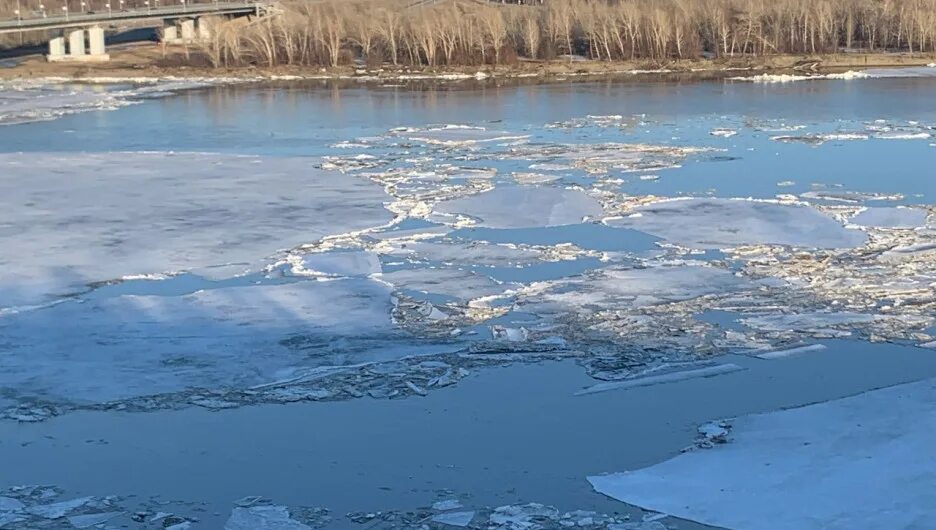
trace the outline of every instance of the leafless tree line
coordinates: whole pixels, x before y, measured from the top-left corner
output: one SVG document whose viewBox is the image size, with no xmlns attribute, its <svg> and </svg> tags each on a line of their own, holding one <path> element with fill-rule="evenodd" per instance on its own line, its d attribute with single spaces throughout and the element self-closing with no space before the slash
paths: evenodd
<svg viewBox="0 0 936 530">
<path fill-rule="evenodd" d="M 280 15 L 256 19 L 239 19 L 216 24 L 211 40 L 201 46 L 204 54 L 215 66 L 264 65 L 336 66 L 362 60 L 372 65 L 464 66 L 509 63 L 519 59 L 545 60 L 578 55 L 601 61 L 644 59 L 659 61 L 708 55 L 722 57 L 786 54 L 836 53 L 843 48 L 885 51 L 933 52 L 936 48 L 936 0 L 547 0 L 543 6 L 496 5 L 470 0 L 445 0 L 413 9 L 404 9 L 413 0 L 287 0 Z M 0 0 L 0 8 L 9 3 L 14 0 Z"/>
</svg>

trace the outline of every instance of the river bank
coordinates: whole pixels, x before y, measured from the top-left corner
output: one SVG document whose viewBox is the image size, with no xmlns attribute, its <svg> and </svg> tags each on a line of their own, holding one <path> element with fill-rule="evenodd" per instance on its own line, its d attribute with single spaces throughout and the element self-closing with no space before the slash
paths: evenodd
<svg viewBox="0 0 936 530">
<path fill-rule="evenodd" d="M 847 53 L 827 55 L 794 55 L 750 56 L 721 59 L 676 60 L 664 62 L 643 60 L 621 61 L 598 61 L 581 59 L 546 61 L 521 61 L 511 65 L 432 68 L 417 68 L 387 65 L 377 68 L 362 66 L 344 66 L 336 68 L 298 67 L 293 66 L 216 68 L 194 65 L 193 55 L 188 60 L 183 49 L 165 49 L 148 43 L 121 46 L 110 49 L 111 61 L 97 64 L 81 63 L 47 63 L 42 55 L 27 56 L 6 68 L 0 68 L 0 79 L 27 79 L 60 78 L 95 81 L 167 78 L 253 80 L 349 80 L 382 82 L 431 80 L 452 81 L 475 79 L 510 79 L 563 80 L 611 75 L 653 75 L 670 74 L 689 75 L 704 78 L 752 74 L 797 72 L 807 74 L 839 72 L 851 69 L 926 66 L 936 63 L 936 54 L 882 53 Z"/>
</svg>

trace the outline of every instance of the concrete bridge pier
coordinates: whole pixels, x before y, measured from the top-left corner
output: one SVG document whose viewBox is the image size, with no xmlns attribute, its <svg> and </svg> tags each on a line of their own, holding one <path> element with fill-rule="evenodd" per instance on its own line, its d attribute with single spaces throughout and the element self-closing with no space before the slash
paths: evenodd
<svg viewBox="0 0 936 530">
<path fill-rule="evenodd" d="M 74 29 L 68 32 L 68 58 L 72 60 L 82 60 L 85 54 L 85 29 Z"/>
<path fill-rule="evenodd" d="M 71 61 L 76 62 L 100 62 L 110 60 L 105 48 L 105 33 L 103 27 L 94 26 L 90 28 L 79 28 L 67 30 L 67 38 L 62 36 L 52 37 L 49 42 L 49 52 L 46 59 L 51 62 Z"/>
<path fill-rule="evenodd" d="M 191 43 L 196 41 L 195 23 L 195 19 L 183 19 L 180 23 L 181 36 L 181 40 L 185 43 Z"/>
<path fill-rule="evenodd" d="M 179 42 L 178 29 L 174 21 L 169 21 L 163 26 L 161 34 L 161 39 L 163 43 L 174 44 Z"/>
<path fill-rule="evenodd" d="M 51 37 L 49 41 L 47 60 L 51 62 L 61 61 L 65 57 L 66 49 L 65 38 L 62 36 Z"/>
<path fill-rule="evenodd" d="M 199 17 L 196 22 L 197 24 L 197 36 L 200 41 L 205 42 L 209 41 L 211 38 L 212 29 L 211 31 L 211 21 L 210 17 Z"/>
<path fill-rule="evenodd" d="M 98 61 L 109 60 L 109 56 L 105 50 L 105 34 L 104 29 L 98 26 L 95 26 L 88 29 L 89 53 L 91 57 Z"/>
<path fill-rule="evenodd" d="M 172 20 L 166 20 L 162 29 L 162 37 L 161 41 L 166 44 L 178 45 L 181 44 L 188 44 L 209 41 L 211 33 L 211 26 L 208 17 L 199 17 L 197 18 L 191 18 Z"/>
</svg>

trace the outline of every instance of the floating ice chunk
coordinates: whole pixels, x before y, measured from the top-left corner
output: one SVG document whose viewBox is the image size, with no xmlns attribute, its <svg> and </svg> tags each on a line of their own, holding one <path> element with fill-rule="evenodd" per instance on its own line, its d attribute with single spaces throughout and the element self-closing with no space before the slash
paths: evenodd
<svg viewBox="0 0 936 530">
<path fill-rule="evenodd" d="M 491 328 L 492 335 L 495 340 L 498 340 L 510 342 L 524 342 L 528 340 L 529 336 L 528 330 L 522 327 L 518 328 L 510 328 L 498 325 L 496 325 Z"/>
<path fill-rule="evenodd" d="M 521 265 L 536 263 L 540 262 L 544 252 L 535 249 L 519 248 L 514 245 L 503 245 L 474 242 L 466 244 L 452 243 L 420 242 L 409 242 L 404 245 L 387 249 L 379 248 L 380 252 L 396 256 L 405 256 L 410 258 L 462 265 L 467 264 L 474 264 L 492 266 Z"/>
<path fill-rule="evenodd" d="M 649 521 L 643 522 L 630 522 L 610 524 L 607 528 L 609 530 L 668 530 L 665 525 L 657 521 Z"/>
<path fill-rule="evenodd" d="M 297 369 L 387 360 L 409 355 L 429 346 L 395 327 L 389 317 L 393 308 L 390 286 L 361 278 L 323 282 L 312 281 L 281 285 L 261 285 L 207 290 L 184 296 L 122 296 L 78 303 L 69 301 L 49 308 L 0 317 L 0 334 L 4 341 L 4 369 L 0 374 L 0 385 L 24 395 L 43 396 L 56 401 L 97 403 L 146 395 L 177 392 L 190 388 L 246 387 L 280 379 L 279 374 Z"/>
<path fill-rule="evenodd" d="M 453 512 L 434 515 L 431 521 L 449 526 L 462 527 L 467 527 L 475 517 L 475 511 L 464 511 L 462 512 Z"/>
<path fill-rule="evenodd" d="M 866 324 L 875 321 L 876 315 L 843 311 L 841 312 L 809 312 L 790 314 L 776 314 L 748 317 L 739 320 L 743 325 L 763 331 L 813 331 L 857 324 Z"/>
<path fill-rule="evenodd" d="M 5 245 L 17 252 L 0 252 L 0 306 L 17 306 L 49 301 L 54 295 L 86 290 L 87 285 L 128 276 L 200 269 L 239 262 L 241 269 L 261 269 L 267 257 L 280 249 L 294 247 L 327 236 L 380 226 L 393 218 L 383 205 L 388 196 L 380 185 L 365 179 L 320 171 L 314 159 L 166 153 L 24 154 L 0 154 L 0 177 L 4 190 L 0 221 Z"/>
<path fill-rule="evenodd" d="M 924 132 L 880 132 L 873 135 L 874 138 L 892 140 L 925 140 L 931 138 L 931 134 Z"/>
<path fill-rule="evenodd" d="M 655 466 L 625 473 L 587 477 L 595 490 L 623 502 L 713 526 L 742 530 L 776 530 L 880 528 L 925 528 L 936 516 L 936 506 L 931 485 L 936 481 L 936 457 L 931 435 L 936 426 L 936 382 L 930 379 L 800 408 L 738 418 L 732 422 L 732 442 L 704 451 L 688 452 Z"/>
<path fill-rule="evenodd" d="M 23 503 L 16 499 L 8 497 L 0 497 L 0 512 L 19 511 L 26 507 Z"/>
<path fill-rule="evenodd" d="M 905 197 L 901 194 L 895 194 L 853 191 L 825 191 L 819 190 L 802 193 L 801 197 L 807 199 L 814 199 L 848 203 L 858 203 L 866 201 L 899 201 Z"/>
<path fill-rule="evenodd" d="M 521 529 L 528 529 L 532 530 L 536 528 L 535 523 L 543 518 L 552 519 L 558 519 L 559 513 L 556 508 L 536 503 L 532 503 L 524 505 L 511 505 L 499 507 L 494 510 L 489 517 L 489 522 L 498 525 L 504 525 L 508 530 Z"/>
<path fill-rule="evenodd" d="M 763 74 L 747 77 L 733 77 L 729 80 L 741 81 L 745 81 L 757 83 L 787 83 L 801 81 L 828 80 L 844 80 L 867 79 L 875 76 L 866 72 L 858 71 L 849 71 L 841 73 L 806 75 L 786 74 Z"/>
<path fill-rule="evenodd" d="M 788 143 L 804 143 L 816 145 L 820 145 L 826 142 L 844 141 L 861 140 L 865 140 L 869 139 L 869 135 L 864 133 L 828 133 L 824 134 L 794 135 L 782 135 L 772 136 L 770 140 Z"/>
<path fill-rule="evenodd" d="M 815 351 L 820 351 L 826 349 L 826 346 L 821 344 L 814 344 L 810 345 L 771 351 L 757 354 L 756 357 L 769 360 L 785 358 L 799 355 Z"/>
<path fill-rule="evenodd" d="M 601 206 L 596 200 L 578 190 L 523 186 L 499 188 L 483 194 L 439 203 L 434 210 L 442 214 L 454 215 L 461 214 L 479 219 L 479 225 L 494 228 L 524 228 L 567 225 L 581 223 L 583 219 L 600 217 L 603 213 Z"/>
<path fill-rule="evenodd" d="M 466 146 L 490 142 L 527 139 L 530 135 L 512 133 L 505 131 L 490 131 L 484 128 L 462 125 L 445 125 L 445 126 L 420 129 L 411 129 L 397 132 L 403 134 L 410 140 L 449 147 Z"/>
<path fill-rule="evenodd" d="M 67 519 L 72 526 L 79 529 L 88 528 L 99 525 L 120 516 L 125 512 L 117 511 L 88 514 L 69 516 Z"/>
<path fill-rule="evenodd" d="M 738 134 L 737 130 L 725 128 L 717 128 L 710 131 L 710 135 L 714 136 L 719 137 L 729 138 Z"/>
<path fill-rule="evenodd" d="M 462 507 L 462 503 L 456 499 L 448 499 L 446 500 L 438 501 L 433 504 L 432 507 L 434 510 L 445 511 L 454 510 Z"/>
<path fill-rule="evenodd" d="M 308 254 L 295 259 L 290 271 L 295 275 L 310 276 L 365 276 L 382 272 L 381 265 L 378 255 L 365 251 L 347 251 L 343 252 L 332 252 Z"/>
<path fill-rule="evenodd" d="M 81 79 L 81 84 L 75 83 L 73 79 L 59 78 L 42 78 L 26 80 L 0 80 L 0 125 L 50 120 L 74 113 L 98 110 L 113 110 L 145 99 L 170 95 L 178 91 L 209 86 L 223 82 L 235 82 L 235 79 L 208 78 L 182 81 L 176 79 L 91 77 Z M 145 85 L 125 89 L 86 86 L 90 84 L 132 84 Z"/>
<path fill-rule="evenodd" d="M 25 512 L 35 516 L 50 519 L 56 519 L 64 517 L 71 512 L 88 504 L 96 499 L 89 496 L 51 504 L 43 505 L 36 505 L 26 508 Z"/>
<path fill-rule="evenodd" d="M 255 506 L 247 508 L 241 507 L 234 508 L 224 527 L 224 530 L 311 530 L 311 527 L 291 518 L 288 509 L 284 506 L 273 505 L 269 506 Z"/>
<path fill-rule="evenodd" d="M 608 225 L 632 228 L 663 238 L 672 243 L 698 249 L 720 249 L 746 245 L 769 244 L 811 248 L 854 248 L 864 244 L 866 237 L 861 231 L 849 229 L 833 219 L 808 206 L 759 201 L 698 198 L 662 201 L 637 208 L 636 212 L 643 215 L 608 221 Z"/>
<path fill-rule="evenodd" d="M 525 293 L 524 303 L 539 311 L 558 310 L 564 312 L 577 312 L 643 307 L 669 302 L 691 299 L 710 294 L 732 292 L 751 286 L 748 282 L 723 269 L 698 264 L 688 265 L 671 265 L 640 268 L 609 268 L 581 277 L 532 285 Z"/>
<path fill-rule="evenodd" d="M 907 229 L 920 227 L 925 225 L 928 216 L 926 211 L 917 208 L 895 207 L 870 207 L 864 209 L 854 216 L 849 219 L 850 223 L 861 226 L 882 228 Z"/>
<path fill-rule="evenodd" d="M 28 518 L 27 517 L 18 512 L 0 512 L 0 528 L 17 528 L 17 527 L 10 526 L 24 521 Z"/>
<path fill-rule="evenodd" d="M 382 274 L 378 279 L 391 285 L 397 289 L 404 289 L 426 293 L 446 296 L 462 300 L 466 300 L 502 294 L 509 286 L 499 284 L 488 277 L 468 271 L 453 269 L 430 268 L 428 269 L 404 269 Z"/>
<path fill-rule="evenodd" d="M 669 383 L 704 377 L 711 377 L 744 370 L 741 366 L 729 363 L 690 370 L 680 371 L 659 375 L 619 381 L 599 383 L 575 393 L 576 396 L 598 393 L 613 390 L 618 390 Z"/>
<path fill-rule="evenodd" d="M 516 173 L 516 172 L 511 175 L 518 184 L 547 184 L 561 179 L 561 175 L 550 175 L 539 173 L 524 172 Z"/>
</svg>

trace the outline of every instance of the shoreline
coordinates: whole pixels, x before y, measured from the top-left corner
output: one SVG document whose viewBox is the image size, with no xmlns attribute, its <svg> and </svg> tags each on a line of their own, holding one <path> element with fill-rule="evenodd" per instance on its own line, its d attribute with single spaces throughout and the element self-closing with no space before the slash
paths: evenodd
<svg viewBox="0 0 936 530">
<path fill-rule="evenodd" d="M 643 60 L 609 62 L 589 60 L 523 61 L 513 65 L 500 65 L 496 68 L 489 65 L 440 68 L 411 68 L 388 65 L 377 68 L 346 66 L 332 69 L 315 67 L 252 67 L 218 68 L 181 65 L 182 51 L 173 49 L 166 55 L 153 46 L 134 44 L 114 48 L 111 52 L 112 60 L 106 63 L 49 63 L 41 56 L 25 56 L 20 63 L 0 70 L 0 80 L 41 80 L 99 82 L 146 82 L 165 79 L 185 80 L 208 79 L 236 82 L 267 81 L 341 81 L 378 82 L 520 80 L 560 81 L 608 76 L 655 76 L 666 75 L 714 77 L 791 73 L 803 76 L 842 72 L 852 69 L 918 67 L 936 64 L 936 54 L 882 53 L 846 53 L 830 55 L 788 55 L 671 61 L 664 64 Z"/>
</svg>

